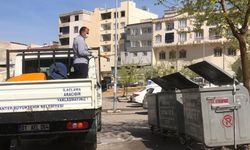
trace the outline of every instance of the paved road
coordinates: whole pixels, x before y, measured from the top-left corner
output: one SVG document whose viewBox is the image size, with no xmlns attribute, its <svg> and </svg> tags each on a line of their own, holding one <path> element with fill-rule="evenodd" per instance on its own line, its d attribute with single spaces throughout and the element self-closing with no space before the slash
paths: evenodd
<svg viewBox="0 0 250 150">
<path fill-rule="evenodd" d="M 123 111 L 120 113 L 109 113 L 103 112 L 103 128 L 102 132 L 98 133 L 98 146 L 97 150 L 184 150 L 185 148 L 179 143 L 177 139 L 173 137 L 169 138 L 163 137 L 157 134 L 152 134 L 147 124 L 147 111 L 143 110 L 142 108 L 135 104 L 129 103 L 121 103 L 117 105 L 122 105 Z M 65 142 L 58 140 L 59 141 L 54 141 L 50 143 L 26 142 L 22 144 L 22 145 L 18 147 L 16 146 L 12 147 L 12 150 L 59 150 L 57 149 L 64 150 L 82 150 L 79 143 L 73 143 L 75 144 Z M 104 100 L 104 103 L 110 103 Z"/>
</svg>

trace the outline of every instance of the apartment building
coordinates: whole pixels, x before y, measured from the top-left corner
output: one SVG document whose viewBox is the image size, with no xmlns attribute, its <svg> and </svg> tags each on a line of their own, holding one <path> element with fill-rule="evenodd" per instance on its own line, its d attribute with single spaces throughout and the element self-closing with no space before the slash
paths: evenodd
<svg viewBox="0 0 250 150">
<path fill-rule="evenodd" d="M 9 41 L 0 41 L 0 82 L 4 81 L 6 78 L 6 51 L 7 49 L 11 50 L 22 49 L 27 49 L 28 45 L 22 43 Z M 11 64 L 14 64 L 15 62 L 15 55 L 17 54 L 11 54 L 10 57 Z"/>
<path fill-rule="evenodd" d="M 152 55 L 152 47 L 153 27 L 152 22 L 151 20 L 147 20 L 144 22 L 133 24 L 127 25 L 125 29 L 126 31 L 126 42 L 125 51 L 121 52 L 121 59 L 120 64 L 122 65 L 135 64 L 140 66 L 151 65 Z"/>
<path fill-rule="evenodd" d="M 106 55 L 110 57 L 108 60 L 103 58 L 101 60 L 101 69 L 102 77 L 111 77 L 114 69 L 115 41 L 115 25 L 116 27 L 115 20 L 117 16 L 118 23 L 117 21 L 118 31 L 118 58 L 116 58 L 118 61 L 121 60 L 120 56 L 121 52 L 125 50 L 125 26 L 132 24 L 139 23 L 143 19 L 154 19 L 158 17 L 156 14 L 152 13 L 145 9 L 141 9 L 136 7 L 136 3 L 131 0 L 122 0 L 119 7 L 117 9 L 117 15 L 115 9 L 116 8 L 97 8 L 92 12 L 86 13 L 84 10 L 84 13 L 79 13 L 79 27 L 84 25 L 90 27 L 90 32 L 89 37 L 87 42 L 90 47 L 100 47 L 102 55 Z M 59 28 L 63 27 L 68 26 L 69 34 L 67 34 L 63 37 L 67 38 L 65 47 L 72 47 L 72 39 L 78 34 L 70 34 L 74 29 L 75 24 L 74 17 L 77 14 L 73 12 L 66 15 L 60 15 L 60 19 L 63 16 L 70 16 L 70 21 L 73 21 L 73 23 L 69 22 L 61 24 L 59 20 Z M 86 16 L 81 18 L 81 15 Z M 62 43 L 60 39 L 61 45 Z"/>
<path fill-rule="evenodd" d="M 78 35 L 79 35 L 79 29 L 83 26 L 91 26 L 91 18 L 92 12 L 85 10 L 78 10 L 80 11 L 75 11 L 67 13 L 60 14 L 59 17 L 59 42 L 61 46 L 61 48 L 67 48 L 72 47 L 74 38 L 75 37 Z M 92 41 L 87 41 L 90 42 Z"/>
<path fill-rule="evenodd" d="M 179 70 L 188 65 L 199 61 L 206 60 L 211 62 L 217 65 L 224 70 L 232 73 L 231 65 L 239 58 L 240 53 L 235 49 L 229 46 L 227 39 L 221 35 L 216 30 L 216 25 L 208 25 L 205 23 L 202 25 L 201 30 L 195 31 L 194 29 L 195 19 L 187 14 L 178 14 L 173 10 L 169 10 L 165 12 L 164 17 L 153 20 L 153 40 L 152 63 L 154 65 L 158 65 L 163 64 L 168 67 Z"/>
</svg>

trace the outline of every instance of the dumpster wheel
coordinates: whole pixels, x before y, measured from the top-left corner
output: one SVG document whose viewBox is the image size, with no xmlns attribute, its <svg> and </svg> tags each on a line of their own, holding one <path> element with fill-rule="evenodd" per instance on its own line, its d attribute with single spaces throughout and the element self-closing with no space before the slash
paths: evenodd
<svg viewBox="0 0 250 150">
<path fill-rule="evenodd" d="M 179 136 L 179 141 L 182 145 L 186 145 L 187 142 L 185 137 L 181 136 Z"/>
</svg>

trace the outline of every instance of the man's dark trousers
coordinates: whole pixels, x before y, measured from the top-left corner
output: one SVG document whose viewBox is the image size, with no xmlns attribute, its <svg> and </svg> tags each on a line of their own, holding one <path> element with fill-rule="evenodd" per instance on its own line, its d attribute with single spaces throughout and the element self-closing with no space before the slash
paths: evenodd
<svg viewBox="0 0 250 150">
<path fill-rule="evenodd" d="M 74 68 L 74 72 L 75 78 L 87 78 L 88 76 L 88 64 L 84 63 L 78 63 L 73 65 Z"/>
</svg>

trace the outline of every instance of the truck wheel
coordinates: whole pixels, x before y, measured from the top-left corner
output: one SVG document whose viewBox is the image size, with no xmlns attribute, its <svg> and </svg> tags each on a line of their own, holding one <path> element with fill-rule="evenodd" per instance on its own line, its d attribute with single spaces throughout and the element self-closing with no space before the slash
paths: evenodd
<svg viewBox="0 0 250 150">
<path fill-rule="evenodd" d="M 96 150 L 97 146 L 97 145 L 96 141 L 95 143 L 84 143 L 84 150 Z"/>
<path fill-rule="evenodd" d="M 0 150 L 9 150 L 10 148 L 10 140 L 8 139 L 0 139 Z"/>
<path fill-rule="evenodd" d="M 99 114 L 98 112 L 97 119 L 97 123 L 96 128 L 97 126 L 97 130 L 99 133 L 102 129 L 102 116 L 101 111 Z"/>
</svg>

